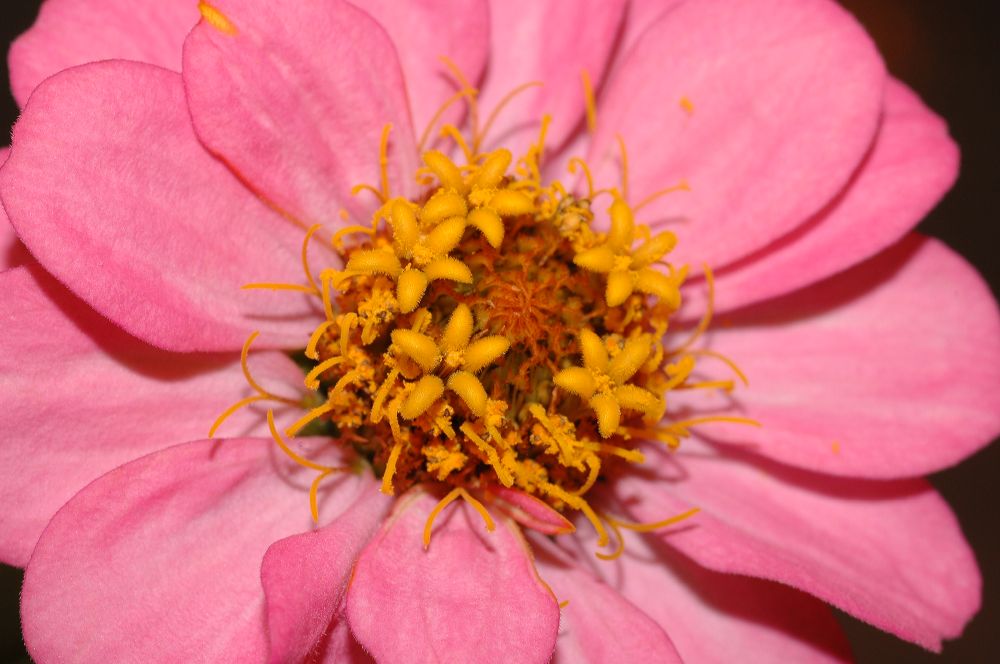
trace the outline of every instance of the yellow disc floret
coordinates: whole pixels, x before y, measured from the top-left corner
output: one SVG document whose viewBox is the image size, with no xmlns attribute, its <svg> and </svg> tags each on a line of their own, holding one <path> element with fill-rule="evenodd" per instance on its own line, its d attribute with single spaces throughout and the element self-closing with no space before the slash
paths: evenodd
<svg viewBox="0 0 1000 664">
<path fill-rule="evenodd" d="M 301 404 L 307 411 L 283 431 L 285 437 L 320 432 L 355 450 L 381 478 L 383 492 L 396 493 L 418 484 L 437 486 L 445 496 L 438 510 L 459 496 L 489 520 L 489 511 L 480 501 L 500 491 L 516 492 L 553 510 L 579 512 L 593 524 L 602 546 L 627 523 L 594 511 L 586 496 L 595 486 L 643 459 L 636 440 L 660 440 L 673 448 L 695 424 L 727 418 L 664 419 L 669 392 L 688 389 L 732 389 L 733 381 L 694 379 L 696 360 L 705 357 L 721 360 L 742 376 L 728 359 L 709 351 L 689 350 L 707 326 L 707 315 L 688 341 L 672 349 L 664 342 L 688 269 L 666 261 L 678 240 L 670 230 L 655 234 L 635 220 L 636 209 L 618 189 L 594 191 L 589 169 L 581 159 L 570 160 L 571 170 L 582 168 L 589 184 L 585 193 L 571 193 L 560 181 L 543 181 L 540 166 L 547 120 L 537 141 L 516 163 L 508 149 L 479 150 L 484 136 L 475 128 L 468 141 L 450 124 L 441 133 L 455 140 L 465 163 L 438 149 L 426 150 L 415 178 L 423 193 L 412 199 L 390 196 L 385 168 L 389 127 L 381 140 L 382 188 L 359 185 L 357 192 L 375 192 L 380 202 L 368 225 L 349 225 L 334 235 L 332 245 L 344 268 L 327 267 L 315 278 L 308 263 L 308 245 L 318 230 L 310 229 L 302 252 L 307 284 L 253 284 L 248 287 L 300 291 L 316 296 L 327 318 L 313 332 L 301 355 L 309 397 Z M 255 393 L 223 413 L 213 430 L 235 409 L 260 401 L 292 402 L 269 394 L 246 374 Z M 336 470 L 294 455 L 296 462 L 320 473 L 310 493 L 315 507 L 316 484 Z M 610 196 L 606 219 L 594 219 L 595 198 Z M 274 438 L 286 453 L 293 454 L 269 416 Z"/>
</svg>

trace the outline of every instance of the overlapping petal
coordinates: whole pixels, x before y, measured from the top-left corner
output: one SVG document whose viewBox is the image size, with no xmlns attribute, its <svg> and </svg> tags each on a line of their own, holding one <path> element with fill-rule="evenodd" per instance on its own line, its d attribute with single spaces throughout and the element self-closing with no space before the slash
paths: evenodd
<svg viewBox="0 0 1000 664">
<path fill-rule="evenodd" d="M 18 237 L 10 223 L 2 204 L 0 204 L 0 271 L 30 262 L 31 258 L 23 244 Z M 7 160 L 9 153 L 9 148 L 0 148 L 0 169 Z"/>
<path fill-rule="evenodd" d="M 305 661 L 310 652 L 321 650 L 333 661 L 342 661 L 352 646 L 353 637 L 324 644 L 324 635 L 342 621 L 346 630 L 346 619 L 342 616 L 344 596 L 358 555 L 376 530 L 391 506 L 391 498 L 377 491 L 374 478 L 368 475 L 359 481 L 368 488 L 360 492 L 351 504 L 331 506 L 344 511 L 337 519 L 318 530 L 295 535 L 272 544 L 263 559 L 261 576 L 266 596 L 271 662 Z M 333 477 L 327 482 L 336 482 L 339 478 Z"/>
<path fill-rule="evenodd" d="M 877 478 L 904 477 L 925 474 L 952 465 L 989 443 L 1000 431 L 1000 314 L 987 285 L 969 264 L 938 241 L 914 235 L 862 265 L 804 291 L 724 317 L 725 323 L 713 332 L 712 347 L 737 361 L 751 379 L 750 387 L 714 405 L 759 420 L 762 428 L 720 426 L 712 429 L 713 439 L 734 443 L 779 460 L 826 473 Z M 704 398 L 698 408 L 710 411 L 713 405 Z"/>
<path fill-rule="evenodd" d="M 111 325 L 36 266 L 16 268 L 0 274 L 0 292 L 5 293 L 0 309 L 0 402 L 0 427 L 4 432 L 4 443 L 0 448 L 0 465 L 6 470 L 5 481 L 0 484 L 0 503 L 10 506 L 0 516 L 0 561 L 24 566 L 42 530 L 61 505 L 89 482 L 127 461 L 174 444 L 204 436 L 217 416 L 228 406 L 247 395 L 238 356 L 167 353 L 144 344 Z M 265 377 L 299 369 L 286 357 L 276 352 L 252 357 L 252 366 L 270 365 L 260 378 L 270 389 L 281 390 Z M 265 431 L 259 415 L 244 411 L 226 423 L 224 431 L 242 434 Z"/>
<path fill-rule="evenodd" d="M 111 59 L 125 59 L 145 62 L 180 71 L 182 45 L 184 38 L 199 18 L 196 2 L 185 0 L 103 0 L 97 3 L 86 0 L 45 0 L 33 26 L 14 41 L 8 55 L 12 92 L 19 105 L 24 107 L 30 94 L 44 79 L 61 71 L 80 64 Z"/>
<path fill-rule="evenodd" d="M 271 440 L 249 438 L 187 443 L 138 459 L 107 474 L 78 493 L 51 521 L 28 563 L 22 597 L 24 638 L 35 661 L 141 661 L 145 662 L 212 661 L 264 661 L 268 650 L 264 596 L 259 573 L 261 560 L 270 543 L 309 528 L 308 477 L 292 468 Z M 328 519 L 370 482 L 349 474 L 325 486 Z"/>
<path fill-rule="evenodd" d="M 173 350 L 239 350 L 250 331 L 263 330 L 261 345 L 301 346 L 318 319 L 314 299 L 301 294 L 240 290 L 250 280 L 300 283 L 304 279 L 299 256 L 303 231 L 264 207 L 228 171 L 201 148 L 191 128 L 179 75 L 150 65 L 111 60 L 65 71 L 39 87 L 15 128 L 11 156 L 0 172 L 0 197 L 14 227 L 37 260 L 91 306 L 129 332 L 153 344 Z"/>
<path fill-rule="evenodd" d="M 626 664 L 643 661 L 669 663 L 683 661 L 666 633 L 667 623 L 657 623 L 626 598 L 607 585 L 598 580 L 571 560 L 540 552 L 537 563 L 543 577 L 563 604 L 554 664 Z"/>
<path fill-rule="evenodd" d="M 263 198 L 305 224 L 337 222 L 339 209 L 345 208 L 367 224 L 376 205 L 370 193 L 352 197 L 351 188 L 360 182 L 379 187 L 379 139 L 386 123 L 392 124 L 389 146 L 388 178 L 394 196 L 416 194 L 411 175 L 418 165 L 405 85 L 396 49 L 385 30 L 367 14 L 340 0 L 305 2 L 298 0 L 219 0 L 213 4 L 217 22 L 203 21 L 189 36 L 184 47 L 184 76 L 193 123 L 201 140 Z"/>
<path fill-rule="evenodd" d="M 663 533 L 665 542 L 709 569 L 780 581 L 814 595 L 881 629 L 937 651 L 943 638 L 955 638 L 979 607 L 981 583 L 975 559 L 950 509 L 924 480 L 871 481 L 825 477 L 731 454 L 715 455 L 693 442 L 675 456 L 651 449 L 648 460 L 656 482 L 636 476 L 623 477 L 615 489 L 623 504 L 638 521 L 653 522 L 696 506 L 701 509 L 690 526 Z"/>
<path fill-rule="evenodd" d="M 714 572 L 694 563 L 670 547 L 671 536 L 667 534 L 660 543 L 655 535 L 643 537 L 627 537 L 626 551 L 618 563 L 599 568 L 609 582 L 660 625 L 668 626 L 671 637 L 684 661 L 704 663 L 751 662 L 852 662 L 848 643 L 829 607 L 817 599 L 781 584 L 737 575 Z M 696 516 L 694 521 L 674 528 L 698 527 Z"/>
<path fill-rule="evenodd" d="M 828 0 L 709 0 L 686 3 L 667 13 L 645 31 L 602 94 L 598 130 L 588 159 L 606 181 L 615 181 L 619 163 L 616 137 L 619 133 L 630 150 L 629 202 L 636 204 L 657 191 L 686 179 L 692 190 L 667 196 L 644 208 L 640 216 L 654 222 L 672 219 L 682 240 L 673 257 L 677 262 L 722 266 L 774 241 L 819 211 L 846 183 L 868 150 L 877 127 L 885 78 L 884 67 L 869 37 L 849 14 Z"/>
<path fill-rule="evenodd" d="M 586 69 L 594 86 L 600 86 L 622 25 L 626 4 L 623 0 L 600 0 L 541 2 L 530 0 L 490 0 L 491 47 L 488 70 L 483 82 L 480 100 L 483 108 L 489 112 L 507 95 L 520 85 L 537 81 L 544 85 L 522 92 L 506 107 L 487 139 L 486 146 L 504 146 L 517 155 L 537 139 L 541 117 L 547 113 L 553 117 L 546 139 L 551 149 L 562 145 L 573 131 L 582 128 L 585 107 L 581 73 Z"/>
<path fill-rule="evenodd" d="M 804 287 L 864 260 L 897 241 L 923 218 L 953 184 L 958 171 L 959 154 L 943 120 L 927 108 L 911 90 L 897 80 L 890 80 L 887 87 L 881 127 L 871 150 L 846 188 L 817 215 L 775 243 L 716 274 L 716 310 L 721 311 L 742 306 Z M 701 304 L 699 283 L 694 283 L 694 297 L 687 298 L 695 311 Z"/>
<path fill-rule="evenodd" d="M 497 523 L 495 532 L 485 532 L 480 516 L 463 504 L 437 517 L 429 549 L 424 549 L 421 539 L 426 520 L 437 500 L 419 489 L 400 500 L 392 516 L 365 549 L 356 566 L 347 598 L 347 614 L 351 630 L 368 652 L 381 662 L 437 661 L 442 662 L 547 662 L 553 652 L 559 620 L 559 607 L 548 588 L 538 577 L 525 544 L 505 518 Z"/>
<path fill-rule="evenodd" d="M 407 3 L 405 12 L 392 0 L 365 0 L 357 5 L 372 15 L 386 31 L 395 46 L 404 75 L 414 129 L 421 134 L 431 121 L 441 105 L 461 88 L 441 58 L 451 60 L 474 86 L 479 81 L 486 66 L 490 42 L 489 8 L 486 0 L 418 0 Z M 457 103 L 443 117 L 454 122 L 461 118 L 462 103 Z"/>
</svg>

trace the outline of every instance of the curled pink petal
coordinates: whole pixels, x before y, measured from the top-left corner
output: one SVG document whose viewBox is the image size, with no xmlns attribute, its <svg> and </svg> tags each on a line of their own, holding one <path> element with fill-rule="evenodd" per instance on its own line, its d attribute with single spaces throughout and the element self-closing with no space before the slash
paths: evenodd
<svg viewBox="0 0 1000 664">
<path fill-rule="evenodd" d="M 368 476 L 360 480 L 367 489 L 359 492 L 352 504 L 335 506 L 344 511 L 337 519 L 315 531 L 294 535 L 271 545 L 264 557 L 261 575 L 266 596 L 271 662 L 303 661 L 318 646 L 331 656 L 337 651 L 350 650 L 350 642 L 323 644 L 324 632 L 331 628 L 331 621 L 346 621 L 341 617 L 342 602 L 357 556 L 376 530 L 391 506 L 391 499 L 377 491 L 374 477 Z M 335 482 L 340 478 L 334 476 L 324 481 Z"/>
<path fill-rule="evenodd" d="M 421 661 L 458 662 L 548 662 L 553 650 L 559 619 L 558 607 L 548 587 L 538 578 L 526 545 L 510 523 L 502 519 L 493 532 L 487 532 L 479 515 L 460 501 L 436 519 L 430 547 L 425 550 L 421 541 L 426 520 L 437 499 L 417 489 L 401 500 L 393 515 L 360 556 L 347 597 L 347 615 L 353 634 L 378 661 L 387 663 Z"/>
<path fill-rule="evenodd" d="M 493 503 L 495 507 L 517 521 L 521 525 L 546 534 L 553 535 L 572 533 L 575 529 L 573 523 L 546 503 L 538 498 L 522 491 L 497 485 L 489 489 L 489 493 L 495 496 Z"/>
</svg>

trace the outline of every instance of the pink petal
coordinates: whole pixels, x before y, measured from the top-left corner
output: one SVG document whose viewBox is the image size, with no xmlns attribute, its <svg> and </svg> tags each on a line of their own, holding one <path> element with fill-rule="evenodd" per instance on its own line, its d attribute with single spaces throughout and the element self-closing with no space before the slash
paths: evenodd
<svg viewBox="0 0 1000 664">
<path fill-rule="evenodd" d="M 897 241 L 929 211 L 952 185 L 958 172 L 959 154 L 943 120 L 927 108 L 914 93 L 898 81 L 890 80 L 887 88 L 881 128 L 871 151 L 846 188 L 823 211 L 775 243 L 716 275 L 716 310 L 726 310 L 792 291 L 820 280 L 871 256 Z"/>
<path fill-rule="evenodd" d="M 39 83 L 49 76 L 76 65 L 110 59 L 125 59 L 145 62 L 180 71 L 181 47 L 185 36 L 198 20 L 197 2 L 185 0 L 103 0 L 97 3 L 86 0 L 45 0 L 34 25 L 11 45 L 8 57 L 13 95 L 21 108 L 25 105 L 30 94 Z"/>
<path fill-rule="evenodd" d="M 833 2 L 790 0 L 706 0 L 686 3 L 667 13 L 645 32 L 602 95 L 598 131 L 588 158 L 602 187 L 619 182 L 617 133 L 624 138 L 630 161 L 629 201 L 637 205 L 650 194 L 686 179 L 692 191 L 671 194 L 641 210 L 639 221 L 684 220 L 676 228 L 681 241 L 673 256 L 679 263 L 710 264 L 716 268 L 769 244 L 819 211 L 846 183 L 871 144 L 877 126 L 885 81 L 884 67 L 870 39 L 851 16 Z"/>
<path fill-rule="evenodd" d="M 849 645 L 829 607 L 808 595 L 778 583 L 707 570 L 657 540 L 627 536 L 625 554 L 614 563 L 597 563 L 597 571 L 632 603 L 667 630 L 685 662 L 711 663 L 748 662 L 851 662 Z M 698 516 L 688 526 L 696 527 Z M 679 524 L 676 529 L 688 528 Z"/>
<path fill-rule="evenodd" d="M 358 494 L 357 499 L 334 521 L 318 530 L 291 536 L 272 544 L 264 558 L 261 575 L 267 600 L 267 615 L 270 637 L 270 662 L 302 662 L 322 641 L 325 631 L 331 628 L 331 621 L 345 622 L 340 614 L 343 598 L 356 560 L 362 549 L 374 533 L 391 506 L 392 500 L 378 491 L 371 477 L 369 490 Z M 338 645 L 328 644 L 325 652 L 329 655 L 350 649 L 352 638 Z"/>
<path fill-rule="evenodd" d="M 309 528 L 308 485 L 311 478 L 302 468 L 292 469 L 270 439 L 237 439 L 220 442 L 202 441 L 176 446 L 117 468 L 78 493 L 53 519 L 40 540 L 27 567 L 22 598 L 24 638 L 35 661 L 114 662 L 263 661 L 267 653 L 264 600 L 259 574 L 261 559 L 270 543 Z M 325 505 L 343 504 L 371 484 L 354 475 L 344 475 L 326 485 Z M 328 447 L 330 441 L 311 441 Z"/>
<path fill-rule="evenodd" d="M 461 87 L 451 77 L 440 57 L 448 57 L 472 83 L 479 80 L 486 66 L 490 41 L 489 8 L 486 0 L 414 0 L 401 6 L 398 0 L 365 0 L 360 6 L 383 26 L 395 46 L 404 75 L 414 127 L 419 132 L 423 132 L 442 104 Z M 453 112 L 445 116 L 448 121 L 457 122 L 461 114 Z M 464 105 L 458 102 L 453 108 L 457 111 Z"/>
<path fill-rule="evenodd" d="M 521 93 L 502 111 L 486 142 L 488 147 L 506 147 L 519 157 L 537 138 L 543 113 L 553 116 L 546 143 L 550 151 L 560 146 L 583 121 L 585 109 L 581 72 L 587 69 L 595 88 L 600 86 L 622 22 L 626 3 L 622 0 L 580 0 L 576 2 L 538 2 L 534 0 L 490 0 L 491 46 L 489 67 L 482 85 L 480 105 L 487 116 L 506 95 L 522 84 L 540 80 L 544 85 Z"/>
<path fill-rule="evenodd" d="M 2 204 L 0 204 L 0 271 L 28 263 L 32 261 L 31 257 L 17 235 L 10 223 Z M 6 162 L 9 154 L 9 148 L 0 148 L 0 168 Z"/>
<path fill-rule="evenodd" d="M 625 56 L 632 48 L 640 36 L 663 16 L 682 4 L 685 0 L 630 0 L 627 9 L 624 27 L 620 42 L 619 53 Z"/>
<path fill-rule="evenodd" d="M 762 422 L 761 429 L 720 425 L 703 431 L 715 440 L 739 443 L 778 460 L 827 473 L 879 478 L 921 475 L 955 464 L 990 442 L 1000 431 L 1000 316 L 989 289 L 972 267 L 940 242 L 914 235 L 889 250 L 851 270 L 804 291 L 754 307 L 728 318 L 713 333 L 711 346 L 736 361 L 749 377 L 751 387 L 735 392 L 736 412 L 728 399 L 724 409 Z"/>
<path fill-rule="evenodd" d="M 260 346 L 303 346 L 318 318 L 313 301 L 302 294 L 240 290 L 243 284 L 262 281 L 304 282 L 299 253 L 304 232 L 266 209 L 222 166 L 200 147 L 190 125 L 179 75 L 148 65 L 114 60 L 76 68 L 55 76 L 37 89 L 15 128 L 12 155 L 0 173 L 0 194 L 12 224 L 39 262 L 93 307 L 133 335 L 170 350 L 239 350 L 251 330 L 263 330 Z"/>
<path fill-rule="evenodd" d="M 647 460 L 658 481 L 633 475 L 623 479 L 616 489 L 636 520 L 650 523 L 698 506 L 701 510 L 686 527 L 663 532 L 662 540 L 709 569 L 775 580 L 810 593 L 883 630 L 937 651 L 943 638 L 955 638 L 979 607 L 981 582 L 975 559 L 948 505 L 922 480 L 883 482 L 844 479 L 812 474 L 768 462 L 713 455 L 694 442 L 674 456 L 652 449 Z"/>
<path fill-rule="evenodd" d="M 572 533 L 575 529 L 574 524 L 561 514 L 539 498 L 519 490 L 496 485 L 489 488 L 488 496 L 491 500 L 491 504 L 497 509 L 515 520 L 521 525 L 549 535 L 555 535 Z"/>
<path fill-rule="evenodd" d="M 213 422 L 226 408 L 249 394 L 237 357 L 213 355 L 183 355 L 159 351 L 125 334 L 80 302 L 40 269 L 20 267 L 0 274 L 0 292 L 4 293 L 0 313 L 4 333 L 0 338 L 0 428 L 5 435 L 0 451 L 0 561 L 23 567 L 45 525 L 62 504 L 92 480 L 123 463 L 172 444 L 205 436 Z M 251 372 L 269 388 L 278 391 L 268 378 L 281 366 L 301 377 L 301 371 L 280 352 L 251 357 Z M 219 431 L 224 434 L 266 432 L 259 416 L 245 410 L 234 415 Z M 263 375 L 258 360 L 275 366 Z"/>
<path fill-rule="evenodd" d="M 595 578 L 572 561 L 560 559 L 540 552 L 537 561 L 541 575 L 550 586 L 561 603 L 568 602 L 562 609 L 560 629 L 553 664 L 629 664 L 637 662 L 678 663 L 682 661 L 664 629 L 671 626 L 665 623 L 658 624 L 615 590 Z"/>
<path fill-rule="evenodd" d="M 525 543 L 507 519 L 498 522 L 495 532 L 486 532 L 481 516 L 463 504 L 450 506 L 435 522 L 431 546 L 425 551 L 421 533 L 437 499 L 418 489 L 402 499 L 396 511 L 360 556 L 347 596 L 347 614 L 351 629 L 363 646 L 380 662 L 547 662 L 552 654 L 559 618 L 558 607 L 549 589 L 538 577 Z"/>
<path fill-rule="evenodd" d="M 343 1 L 305 2 L 298 0 L 219 0 L 212 3 L 234 28 L 229 34 L 204 21 L 189 35 L 184 47 L 184 78 L 195 127 L 203 142 L 270 203 L 306 224 L 338 222 L 338 210 L 345 207 L 366 224 L 377 203 L 369 192 L 355 198 L 349 191 L 357 184 L 379 185 L 379 143 L 384 124 L 391 123 L 389 176 L 393 195 L 412 195 L 417 158 L 403 77 L 395 49 L 384 29 L 362 11 Z"/>
</svg>

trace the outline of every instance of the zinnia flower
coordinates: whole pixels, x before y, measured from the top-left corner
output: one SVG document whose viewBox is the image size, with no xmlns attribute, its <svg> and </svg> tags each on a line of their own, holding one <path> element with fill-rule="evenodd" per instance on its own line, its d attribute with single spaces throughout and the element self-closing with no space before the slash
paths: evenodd
<svg viewBox="0 0 1000 664">
<path fill-rule="evenodd" d="M 979 606 L 979 570 L 950 510 L 920 476 L 961 461 L 1000 429 L 1000 318 L 975 270 L 937 241 L 908 232 L 955 178 L 957 154 L 942 122 L 902 84 L 888 77 L 873 45 L 849 14 L 827 1 L 572 2 L 223 0 L 200 2 L 48 0 L 35 26 L 11 50 L 12 85 L 23 110 L 0 181 L 4 210 L 29 254 L 0 275 L 3 284 L 0 559 L 26 568 L 22 605 L 25 640 L 36 661 L 567 661 L 824 661 L 849 657 L 826 602 L 927 649 L 957 635 Z"/>
</svg>

